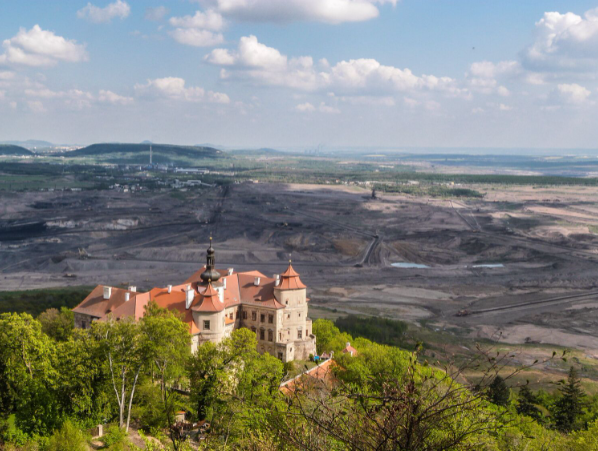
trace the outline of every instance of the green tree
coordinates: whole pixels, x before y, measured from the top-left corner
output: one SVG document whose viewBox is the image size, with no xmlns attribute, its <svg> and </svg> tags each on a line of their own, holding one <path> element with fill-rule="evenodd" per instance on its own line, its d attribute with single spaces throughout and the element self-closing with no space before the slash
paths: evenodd
<svg viewBox="0 0 598 451">
<path fill-rule="evenodd" d="M 539 403 L 537 396 L 529 389 L 528 385 L 524 385 L 519 389 L 517 404 L 516 409 L 519 414 L 527 416 L 532 418 L 538 421 L 542 419 L 542 412 L 537 406 Z"/>
<path fill-rule="evenodd" d="M 17 426 L 26 433 L 47 433 L 60 423 L 60 413 L 55 394 L 57 375 L 54 366 L 55 356 L 55 347 L 51 340 L 42 332 L 41 324 L 30 315 L 13 313 L 0 315 L 0 371 L 0 383 L 6 391 L 2 396 L 3 408 L 2 414 L 5 419 L 14 412 Z"/>
<path fill-rule="evenodd" d="M 69 339 L 72 334 L 74 327 L 74 316 L 73 311 L 63 306 L 60 310 L 53 308 L 48 309 L 39 315 L 38 319 L 42 326 L 42 331 L 52 338 L 57 341 L 65 341 Z"/>
<path fill-rule="evenodd" d="M 148 351 L 148 343 L 139 326 L 131 319 L 116 321 L 109 319 L 105 321 L 97 321 L 92 324 L 92 333 L 97 341 L 100 351 L 108 365 L 111 382 L 118 406 L 119 416 L 119 427 L 124 428 L 128 432 L 134 396 L 140 374 L 147 361 Z"/>
<path fill-rule="evenodd" d="M 571 365 L 567 381 L 561 381 L 559 390 L 560 392 L 560 398 L 555 402 L 553 410 L 553 415 L 556 428 L 563 432 L 568 432 L 581 428 L 580 419 L 584 410 L 586 394 L 581 387 L 581 381 L 575 368 Z"/>
<path fill-rule="evenodd" d="M 207 342 L 198 347 L 197 352 L 189 359 L 188 370 L 191 388 L 191 399 L 195 406 L 200 419 L 206 418 L 219 400 L 219 392 L 224 386 L 223 382 L 228 379 L 227 373 L 230 369 L 241 365 L 244 357 L 249 355 L 256 350 L 256 338 L 254 333 L 244 328 L 235 331 L 217 345 L 211 342 Z"/>
<path fill-rule="evenodd" d="M 152 302 L 146 308 L 145 314 L 140 322 L 141 332 L 145 337 L 147 344 L 147 357 L 151 362 L 158 375 L 162 404 L 168 420 L 168 424 L 172 424 L 174 420 L 174 404 L 170 398 L 176 394 L 171 389 L 173 384 L 180 382 L 185 373 L 187 359 L 190 357 L 191 338 L 188 327 L 176 314 L 166 309 L 159 308 L 156 303 Z"/>
<path fill-rule="evenodd" d="M 490 384 L 488 388 L 488 399 L 493 403 L 500 406 L 506 406 L 509 404 L 510 394 L 510 390 L 505 381 L 500 375 L 497 375 Z"/>
</svg>

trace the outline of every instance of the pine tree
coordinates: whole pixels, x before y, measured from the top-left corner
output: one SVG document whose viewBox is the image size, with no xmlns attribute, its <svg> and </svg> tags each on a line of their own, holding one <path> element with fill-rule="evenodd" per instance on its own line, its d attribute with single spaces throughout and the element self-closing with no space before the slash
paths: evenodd
<svg viewBox="0 0 598 451">
<path fill-rule="evenodd" d="M 497 405 L 503 406 L 507 406 L 509 402 L 510 394 L 510 390 L 504 380 L 501 376 L 497 375 L 489 386 L 488 399 L 493 403 Z"/>
<path fill-rule="evenodd" d="M 553 412 L 555 427 L 562 432 L 569 432 L 580 428 L 580 418 L 582 414 L 585 403 L 586 394 L 581 387 L 581 382 L 576 369 L 571 367 L 567 381 L 563 382 L 559 390 L 561 394 L 560 398 L 556 402 L 554 406 Z"/>
<path fill-rule="evenodd" d="M 519 396 L 516 409 L 519 414 L 528 416 L 538 421 L 542 419 L 542 414 L 540 410 L 537 406 L 539 401 L 536 395 L 531 391 L 527 385 L 525 385 L 520 388 L 519 392 Z"/>
</svg>

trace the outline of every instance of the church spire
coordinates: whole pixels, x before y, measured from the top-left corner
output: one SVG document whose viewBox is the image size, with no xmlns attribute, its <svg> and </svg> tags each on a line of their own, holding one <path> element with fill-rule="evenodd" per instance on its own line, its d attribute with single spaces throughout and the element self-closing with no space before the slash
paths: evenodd
<svg viewBox="0 0 598 451">
<path fill-rule="evenodd" d="M 215 251 L 212 245 L 212 237 L 210 237 L 210 245 L 207 250 L 206 257 L 206 269 L 200 276 L 203 282 L 207 283 L 210 281 L 215 282 L 219 280 L 221 276 L 219 272 L 215 268 Z"/>
</svg>

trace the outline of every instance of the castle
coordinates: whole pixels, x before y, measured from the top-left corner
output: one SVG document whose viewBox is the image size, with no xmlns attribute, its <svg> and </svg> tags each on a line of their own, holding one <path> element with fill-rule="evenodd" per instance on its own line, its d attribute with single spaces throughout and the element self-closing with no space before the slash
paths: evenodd
<svg viewBox="0 0 598 451">
<path fill-rule="evenodd" d="M 312 333 L 312 321 L 308 317 L 308 300 L 305 286 L 290 263 L 285 271 L 270 278 L 258 271 L 235 272 L 233 268 L 223 270 L 215 268 L 215 253 L 210 240 L 206 265 L 187 279 L 183 284 L 153 289 L 147 292 L 138 292 L 133 285 L 127 289 L 99 285 L 74 309 L 75 327 L 87 329 L 93 321 L 103 321 L 131 317 L 138 321 L 144 314 L 146 305 L 153 300 L 160 307 L 181 312 L 192 336 L 191 348 L 193 352 L 203 343 L 208 341 L 217 342 L 230 335 L 233 330 L 243 327 L 250 329 L 257 334 L 258 352 L 267 352 L 283 361 L 304 360 L 316 353 L 316 338 Z"/>
</svg>

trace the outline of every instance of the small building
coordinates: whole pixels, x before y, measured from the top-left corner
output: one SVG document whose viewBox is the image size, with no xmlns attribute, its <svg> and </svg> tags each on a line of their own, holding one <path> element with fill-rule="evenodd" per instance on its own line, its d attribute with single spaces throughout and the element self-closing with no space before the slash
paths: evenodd
<svg viewBox="0 0 598 451">
<path fill-rule="evenodd" d="M 348 354 L 352 357 L 354 357 L 358 355 L 358 354 L 357 350 L 353 347 L 351 345 L 348 341 L 346 344 L 346 346 L 341 352 L 344 354 Z"/>
</svg>

